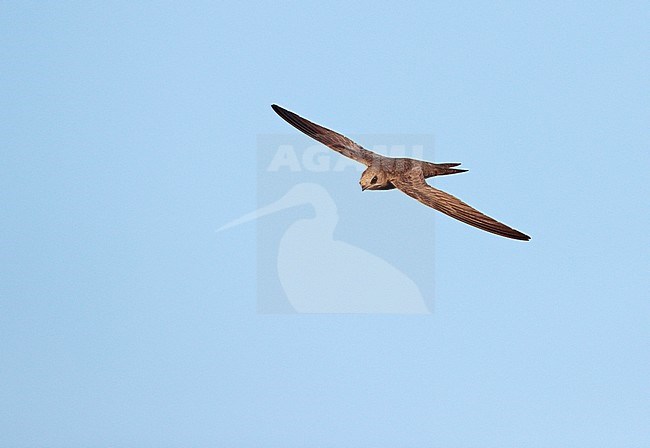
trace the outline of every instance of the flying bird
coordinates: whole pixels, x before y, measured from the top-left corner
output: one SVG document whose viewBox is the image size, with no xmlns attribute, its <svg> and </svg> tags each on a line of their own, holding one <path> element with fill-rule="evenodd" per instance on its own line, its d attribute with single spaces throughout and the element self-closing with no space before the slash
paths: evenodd
<svg viewBox="0 0 650 448">
<path fill-rule="evenodd" d="M 435 163 L 408 158 L 397 158 L 382 156 L 364 148 L 343 135 L 321 126 L 279 106 L 273 104 L 272 108 L 282 118 L 297 129 L 341 154 L 367 166 L 359 182 L 362 190 L 388 190 L 396 188 L 411 197 L 432 208 L 460 221 L 488 232 L 509 238 L 526 241 L 530 240 L 529 236 L 510 227 L 482 213 L 455 197 L 428 184 L 425 179 L 430 177 L 460 173 L 468 170 L 456 168 L 461 163 Z"/>
</svg>

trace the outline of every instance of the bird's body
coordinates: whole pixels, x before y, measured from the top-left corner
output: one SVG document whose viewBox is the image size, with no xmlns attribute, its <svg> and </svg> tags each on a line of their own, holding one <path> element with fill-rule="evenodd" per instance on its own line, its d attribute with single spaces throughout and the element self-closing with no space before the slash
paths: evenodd
<svg viewBox="0 0 650 448">
<path fill-rule="evenodd" d="M 408 158 L 394 158 L 382 156 L 366 149 L 344 136 L 314 123 L 276 105 L 272 105 L 273 110 L 290 124 L 311 137 L 343 155 L 368 166 L 362 174 L 360 182 L 362 190 L 388 190 L 396 188 L 424 204 L 463 222 L 486 231 L 509 238 L 521 240 L 530 240 L 529 236 L 493 219 L 447 193 L 432 187 L 426 183 L 425 178 L 464 172 L 467 170 L 456 168 L 461 163 L 447 163 L 439 164 Z"/>
<path fill-rule="evenodd" d="M 366 175 L 371 181 L 374 176 L 384 172 L 386 179 L 385 183 L 374 182 L 376 183 L 369 182 L 366 189 L 377 190 L 387 190 L 396 188 L 391 179 L 403 177 L 415 169 L 421 169 L 424 177 L 427 178 L 444 175 L 460 173 L 468 170 L 452 168 L 461 164 L 457 163 L 451 163 L 439 164 L 408 158 L 395 158 L 382 156 L 365 171 Z"/>
</svg>

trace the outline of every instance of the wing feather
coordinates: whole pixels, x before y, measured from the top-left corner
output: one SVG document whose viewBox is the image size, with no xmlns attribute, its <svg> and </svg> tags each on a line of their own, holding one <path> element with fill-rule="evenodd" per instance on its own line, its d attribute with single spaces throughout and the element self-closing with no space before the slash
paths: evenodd
<svg viewBox="0 0 650 448">
<path fill-rule="evenodd" d="M 314 139 L 324 144 L 342 155 L 369 166 L 375 161 L 383 157 L 371 151 L 367 150 L 348 138 L 331 130 L 321 126 L 301 117 L 294 113 L 274 104 L 271 106 L 277 114 L 290 124 L 302 132 Z"/>
<path fill-rule="evenodd" d="M 411 172 L 391 180 L 394 185 L 403 192 L 424 204 L 460 221 L 483 230 L 502 236 L 514 239 L 528 241 L 530 237 L 482 213 L 455 197 L 443 191 L 437 189 L 427 184 L 423 175 L 420 167 L 415 167 Z"/>
</svg>

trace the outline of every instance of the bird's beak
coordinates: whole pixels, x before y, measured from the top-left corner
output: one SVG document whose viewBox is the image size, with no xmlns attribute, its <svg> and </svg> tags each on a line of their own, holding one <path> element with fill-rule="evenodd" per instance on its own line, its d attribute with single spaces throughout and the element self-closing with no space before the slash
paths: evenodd
<svg viewBox="0 0 650 448">
<path fill-rule="evenodd" d="M 260 218 L 264 216 L 296 205 L 300 205 L 301 201 L 299 200 L 288 198 L 288 194 L 271 204 L 264 206 L 253 212 L 248 213 L 239 218 L 224 225 L 216 230 L 219 232 L 228 229 L 228 228 L 237 226 L 246 222 Z"/>
<path fill-rule="evenodd" d="M 362 192 L 363 191 L 367 189 L 367 186 L 361 185 Z"/>
</svg>

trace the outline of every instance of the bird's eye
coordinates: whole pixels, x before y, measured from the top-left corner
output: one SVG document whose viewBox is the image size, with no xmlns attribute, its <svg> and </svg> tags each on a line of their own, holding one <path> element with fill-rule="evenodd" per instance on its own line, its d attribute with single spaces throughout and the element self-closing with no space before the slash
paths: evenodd
<svg viewBox="0 0 650 448">
<path fill-rule="evenodd" d="M 371 184 L 375 184 L 377 181 L 377 176 L 374 176 L 371 180 Z"/>
</svg>

